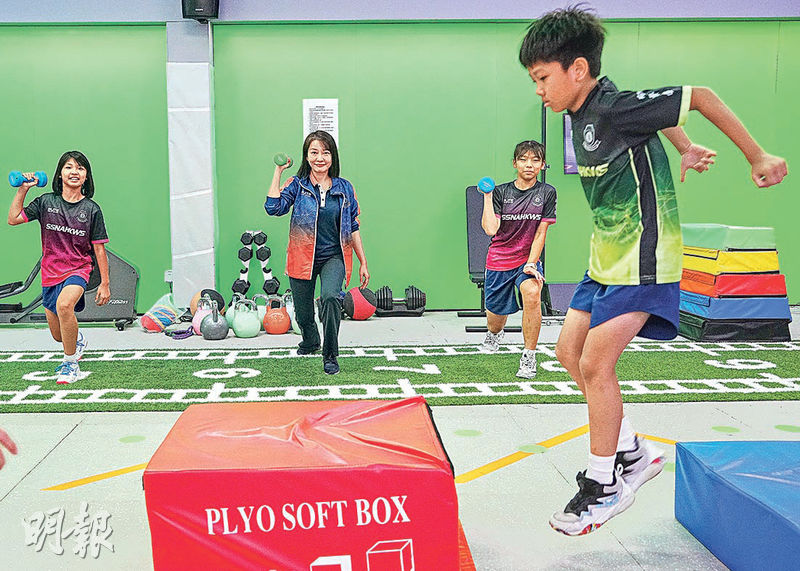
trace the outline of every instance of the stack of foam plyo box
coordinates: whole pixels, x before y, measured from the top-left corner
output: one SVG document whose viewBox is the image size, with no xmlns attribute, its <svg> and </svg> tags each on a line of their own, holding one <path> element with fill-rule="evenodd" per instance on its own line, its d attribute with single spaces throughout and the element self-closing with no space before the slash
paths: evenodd
<svg viewBox="0 0 800 571">
<path fill-rule="evenodd" d="M 727 340 L 753 340 L 790 341 L 789 326 L 791 319 L 784 275 L 780 274 L 774 229 L 766 227 L 741 227 L 716 224 L 683 224 L 683 269 L 680 298 L 680 334 L 694 340 L 722 341 Z"/>
</svg>

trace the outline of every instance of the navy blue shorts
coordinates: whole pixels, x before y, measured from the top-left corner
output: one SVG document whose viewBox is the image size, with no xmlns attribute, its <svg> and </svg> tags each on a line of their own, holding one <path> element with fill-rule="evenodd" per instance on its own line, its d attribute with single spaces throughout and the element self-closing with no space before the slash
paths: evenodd
<svg viewBox="0 0 800 571">
<path fill-rule="evenodd" d="M 588 271 L 577 287 L 570 303 L 571 308 L 591 313 L 590 327 L 594 327 L 622 314 L 638 311 L 649 313 L 650 317 L 639 332 L 638 336 L 659 340 L 669 340 L 677 337 L 679 320 L 679 282 L 661 284 L 622 286 L 600 284 L 588 276 Z"/>
<path fill-rule="evenodd" d="M 75 275 L 69 277 L 62 282 L 53 286 L 43 286 L 43 306 L 52 312 L 57 313 L 56 304 L 58 297 L 65 286 L 70 285 L 79 285 L 85 290 L 87 286 L 87 282 L 80 276 Z M 85 302 L 82 296 L 77 302 L 74 309 L 75 312 L 81 312 L 85 307 Z"/>
<path fill-rule="evenodd" d="M 485 296 L 485 306 L 487 310 L 497 315 L 509 315 L 517 312 L 522 306 L 522 300 L 519 288 L 523 281 L 536 278 L 523 272 L 524 264 L 517 268 L 505 271 L 491 270 L 485 270 L 484 292 Z M 537 264 L 537 269 L 544 278 L 543 267 L 540 260 Z"/>
</svg>

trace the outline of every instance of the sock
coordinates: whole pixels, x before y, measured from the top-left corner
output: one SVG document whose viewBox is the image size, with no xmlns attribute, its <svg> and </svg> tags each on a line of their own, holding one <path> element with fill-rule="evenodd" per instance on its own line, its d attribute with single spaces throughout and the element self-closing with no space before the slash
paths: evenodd
<svg viewBox="0 0 800 571">
<path fill-rule="evenodd" d="M 530 349 L 524 348 L 523 351 L 523 356 L 535 357 L 535 349 Z"/>
<path fill-rule="evenodd" d="M 617 447 L 617 451 L 628 451 L 636 449 L 636 434 L 626 416 L 622 418 L 619 436 Z"/>
<path fill-rule="evenodd" d="M 599 456 L 590 453 L 588 468 L 586 472 L 586 477 L 602 484 L 611 484 L 613 480 L 613 475 L 615 464 L 616 455 L 606 456 Z"/>
<path fill-rule="evenodd" d="M 76 354 L 69 355 L 65 354 L 64 355 L 64 361 L 77 362 L 76 355 Z"/>
</svg>

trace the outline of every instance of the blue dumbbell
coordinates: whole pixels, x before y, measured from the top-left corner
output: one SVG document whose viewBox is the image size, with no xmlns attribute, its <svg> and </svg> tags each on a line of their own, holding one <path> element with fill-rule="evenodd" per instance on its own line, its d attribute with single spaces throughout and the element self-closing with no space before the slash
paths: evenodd
<svg viewBox="0 0 800 571">
<path fill-rule="evenodd" d="M 18 187 L 27 182 L 32 182 L 34 179 L 26 179 L 23 175 L 21 171 L 11 171 L 8 178 L 11 187 Z M 43 171 L 38 171 L 33 174 L 38 179 L 37 186 L 40 187 L 45 187 L 48 181 L 47 174 Z"/>
<path fill-rule="evenodd" d="M 480 179 L 477 184 L 477 188 L 481 191 L 486 194 L 491 193 L 494 189 L 496 185 L 492 178 L 487 176 Z"/>
</svg>

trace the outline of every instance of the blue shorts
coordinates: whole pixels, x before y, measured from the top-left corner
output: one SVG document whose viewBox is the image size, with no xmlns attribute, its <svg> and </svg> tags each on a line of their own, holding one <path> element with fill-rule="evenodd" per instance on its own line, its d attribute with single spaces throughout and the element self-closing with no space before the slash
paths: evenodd
<svg viewBox="0 0 800 571">
<path fill-rule="evenodd" d="M 528 279 L 536 279 L 532 276 L 523 272 L 524 264 L 517 268 L 505 271 L 491 270 L 485 270 L 484 292 L 485 296 L 485 306 L 487 310 L 497 315 L 509 315 L 517 312 L 522 306 L 522 301 L 519 289 L 522 283 Z M 538 261 L 537 269 L 542 276 L 544 276 L 542 263 Z"/>
<path fill-rule="evenodd" d="M 600 284 L 588 276 L 588 271 L 577 287 L 570 303 L 571 308 L 591 313 L 590 327 L 594 327 L 622 314 L 638 311 L 649 313 L 650 317 L 639 332 L 638 336 L 659 340 L 672 340 L 678 335 L 679 314 L 679 282 L 660 284 L 621 286 Z"/>
<path fill-rule="evenodd" d="M 80 276 L 75 275 L 69 277 L 62 282 L 53 286 L 43 286 L 42 300 L 44 307 L 54 313 L 57 313 L 56 304 L 58 297 L 65 286 L 70 285 L 80 285 L 85 291 L 87 287 L 87 282 Z M 82 296 L 77 302 L 74 309 L 75 312 L 81 312 L 85 307 L 85 301 Z"/>
</svg>

